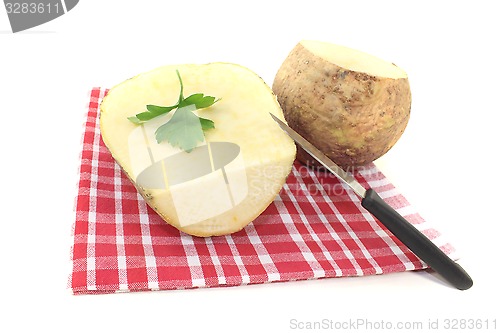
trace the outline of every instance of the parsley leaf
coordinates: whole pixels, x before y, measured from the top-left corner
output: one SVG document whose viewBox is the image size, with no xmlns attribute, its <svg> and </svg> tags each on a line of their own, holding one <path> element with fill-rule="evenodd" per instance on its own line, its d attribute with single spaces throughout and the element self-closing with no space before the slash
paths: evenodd
<svg viewBox="0 0 500 333">
<path fill-rule="evenodd" d="M 176 146 L 187 152 L 192 151 L 197 146 L 199 142 L 203 141 L 204 137 L 203 129 L 198 116 L 193 113 L 197 108 L 193 105 L 178 108 L 169 121 L 158 128 L 155 133 L 158 144 L 159 143 L 165 140 L 169 142 L 172 146 Z"/>
<path fill-rule="evenodd" d="M 136 124 L 140 124 L 152 119 L 158 116 L 169 112 L 173 110 L 178 107 L 177 105 L 166 107 L 159 106 L 153 105 L 147 105 L 146 107 L 148 111 L 137 114 L 133 117 L 129 117 L 128 119 L 134 123 Z"/>
<path fill-rule="evenodd" d="M 215 123 L 211 120 L 197 116 L 193 111 L 211 106 L 220 100 L 212 96 L 206 96 L 202 93 L 193 94 L 184 99 L 183 95 L 184 87 L 179 71 L 175 70 L 180 83 L 180 89 L 179 98 L 177 104 L 169 106 L 146 105 L 147 111 L 139 113 L 132 117 L 126 118 L 133 123 L 139 125 L 158 116 L 165 114 L 177 109 L 169 121 L 159 127 L 155 132 L 156 139 L 158 143 L 165 141 L 169 142 L 172 146 L 176 146 L 187 152 L 191 151 L 196 147 L 198 143 L 204 141 L 204 131 L 215 128 Z"/>
<path fill-rule="evenodd" d="M 206 96 L 201 93 L 197 93 L 199 94 L 195 94 L 191 95 L 179 103 L 179 107 L 181 107 L 189 105 L 196 105 L 196 108 L 199 109 L 208 107 L 212 105 L 216 102 L 218 101 L 214 97 L 210 96 Z"/>
<path fill-rule="evenodd" d="M 215 128 L 215 125 L 213 121 L 209 119 L 199 117 L 199 120 L 201 124 L 201 126 L 204 131 L 210 129 Z"/>
</svg>

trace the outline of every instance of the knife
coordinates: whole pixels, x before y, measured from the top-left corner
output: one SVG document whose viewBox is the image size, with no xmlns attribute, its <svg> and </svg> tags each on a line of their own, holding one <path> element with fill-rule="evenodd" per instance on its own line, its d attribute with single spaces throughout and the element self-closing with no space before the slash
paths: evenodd
<svg viewBox="0 0 500 333">
<path fill-rule="evenodd" d="M 271 113 L 272 117 L 285 132 L 300 146 L 327 169 L 344 182 L 361 198 L 361 205 L 374 216 L 396 237 L 414 253 L 418 257 L 453 286 L 461 290 L 468 290 L 473 284 L 472 279 L 462 267 L 450 258 L 438 247 L 430 240 L 390 206 L 371 188 L 365 189 L 353 176 L 342 169 L 323 153 L 277 117 Z"/>
</svg>

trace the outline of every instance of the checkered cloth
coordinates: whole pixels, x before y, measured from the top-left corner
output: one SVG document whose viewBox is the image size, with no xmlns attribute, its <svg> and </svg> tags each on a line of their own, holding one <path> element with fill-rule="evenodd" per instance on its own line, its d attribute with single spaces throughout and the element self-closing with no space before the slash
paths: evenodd
<svg viewBox="0 0 500 333">
<path fill-rule="evenodd" d="M 99 103 L 107 91 L 95 87 L 91 92 L 84 132 L 76 210 L 71 253 L 72 269 L 68 287 L 76 294 L 103 293 L 241 285 L 271 282 L 379 274 L 427 268 L 424 264 L 360 205 L 360 200 L 337 179 L 330 174 L 310 170 L 296 162 L 284 187 L 271 205 L 254 221 L 241 231 L 230 235 L 206 238 L 195 237 L 182 233 L 162 220 L 145 202 L 115 162 L 101 139 L 98 123 Z M 379 193 L 384 200 L 433 241 L 448 255 L 455 257 L 455 249 L 422 218 L 381 172 L 373 165 L 355 171 L 355 177 L 366 187 L 371 187 Z"/>
</svg>

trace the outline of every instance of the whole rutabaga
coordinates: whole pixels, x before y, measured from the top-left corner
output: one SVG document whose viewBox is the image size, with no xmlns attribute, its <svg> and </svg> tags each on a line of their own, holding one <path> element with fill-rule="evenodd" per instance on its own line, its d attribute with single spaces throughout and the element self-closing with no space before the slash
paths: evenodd
<svg viewBox="0 0 500 333">
<path fill-rule="evenodd" d="M 337 164 L 345 168 L 365 165 L 380 157 L 392 148 L 401 136 L 409 120 L 411 104 L 411 96 L 408 78 L 405 72 L 395 65 L 365 53 L 338 45 L 314 41 L 301 41 L 289 54 L 278 71 L 273 84 L 273 89 L 283 110 L 286 119 L 290 126 L 325 154 Z M 299 148 L 298 159 L 305 163 L 316 166 L 316 162 L 304 151 Z"/>
</svg>

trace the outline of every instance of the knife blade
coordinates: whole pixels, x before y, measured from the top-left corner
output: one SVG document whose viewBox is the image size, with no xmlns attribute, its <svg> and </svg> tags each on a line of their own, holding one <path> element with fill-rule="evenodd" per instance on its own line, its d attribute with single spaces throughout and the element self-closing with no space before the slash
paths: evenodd
<svg viewBox="0 0 500 333">
<path fill-rule="evenodd" d="M 371 188 L 365 189 L 353 176 L 342 169 L 323 153 L 298 133 L 282 121 L 277 117 L 271 113 L 272 117 L 277 123 L 293 140 L 313 157 L 317 161 L 349 186 L 361 199 L 361 206 L 365 208 L 370 213 L 417 256 L 444 279 L 459 290 L 466 290 L 473 286 L 473 281 L 467 272 L 457 263 L 450 258 L 428 238 L 418 230 L 409 222 L 388 204 Z"/>
</svg>

